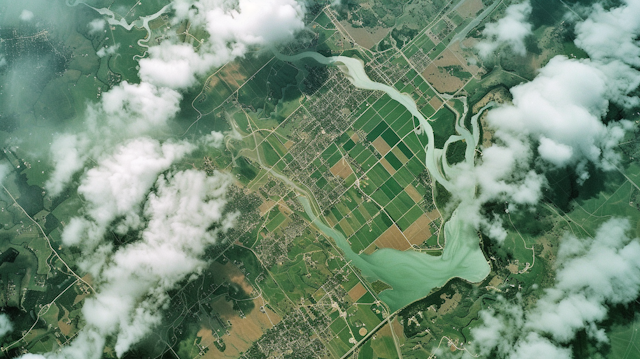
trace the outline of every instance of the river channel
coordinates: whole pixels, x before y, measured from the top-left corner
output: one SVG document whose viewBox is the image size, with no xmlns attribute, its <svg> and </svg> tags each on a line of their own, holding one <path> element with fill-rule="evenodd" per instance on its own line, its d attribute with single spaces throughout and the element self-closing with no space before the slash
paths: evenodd
<svg viewBox="0 0 640 359">
<path fill-rule="evenodd" d="M 478 235 L 475 228 L 458 215 L 458 210 L 454 211 L 451 217 L 444 226 L 445 247 L 442 256 L 435 256 L 412 250 L 402 251 L 386 248 L 378 250 L 370 255 L 355 253 L 342 233 L 327 226 L 314 212 L 309 199 L 300 195 L 298 199 L 315 226 L 326 235 L 333 239 L 349 261 L 370 281 L 380 280 L 393 287 L 378 294 L 379 298 L 388 305 L 393 312 L 427 295 L 433 289 L 443 285 L 452 278 L 458 277 L 471 282 L 480 282 L 490 273 L 490 267 L 480 248 Z M 421 123 L 418 131 L 422 131 L 427 137 L 425 165 L 435 180 L 451 191 L 453 187 L 447 178 L 452 170 L 447 163 L 443 151 L 435 148 L 433 131 L 427 119 L 421 114 L 412 98 L 390 86 L 372 81 L 365 72 L 363 64 L 360 60 L 343 56 L 327 57 L 315 52 L 306 52 L 293 56 L 276 55 L 280 60 L 295 62 L 309 57 L 323 65 L 337 65 L 344 72 L 355 87 L 362 89 L 383 91 L 407 109 Z M 453 136 L 447 144 L 455 141 L 464 140 L 467 146 L 465 162 L 473 166 L 475 148 L 479 139 L 478 117 L 480 113 L 492 105 L 488 105 L 472 118 L 473 133 L 464 127 L 464 115 L 460 116 L 456 124 L 457 135 Z M 438 160 L 445 172 L 439 171 Z M 473 198 L 472 192 L 464 197 Z"/>
</svg>

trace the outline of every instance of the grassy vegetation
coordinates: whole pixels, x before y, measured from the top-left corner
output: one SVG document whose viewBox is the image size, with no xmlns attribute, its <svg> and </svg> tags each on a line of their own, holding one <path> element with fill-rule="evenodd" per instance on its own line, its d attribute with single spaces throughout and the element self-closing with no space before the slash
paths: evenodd
<svg viewBox="0 0 640 359">
<path fill-rule="evenodd" d="M 378 294 L 383 291 L 387 289 L 391 289 L 392 287 L 388 285 L 388 284 L 378 280 L 372 283 L 371 284 L 372 288 L 376 294 Z"/>
<path fill-rule="evenodd" d="M 456 134 L 455 129 L 455 125 L 456 117 L 454 113 L 446 107 L 442 107 L 432 118 L 436 121 L 431 122 L 434 134 L 434 143 L 436 148 L 443 148 L 444 144 L 448 138 L 452 135 Z"/>
<path fill-rule="evenodd" d="M 466 148 L 466 143 L 462 141 L 457 141 L 452 143 L 448 146 L 446 154 L 447 162 L 451 165 L 464 161 Z"/>
</svg>

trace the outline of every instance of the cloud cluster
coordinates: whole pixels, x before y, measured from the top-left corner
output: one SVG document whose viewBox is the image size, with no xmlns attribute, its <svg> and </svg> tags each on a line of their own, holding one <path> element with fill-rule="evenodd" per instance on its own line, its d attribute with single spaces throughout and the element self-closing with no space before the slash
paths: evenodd
<svg viewBox="0 0 640 359">
<path fill-rule="evenodd" d="M 232 223 L 234 214 L 223 216 L 226 188 L 232 181 L 231 177 L 217 172 L 210 176 L 194 169 L 173 174 L 170 170 L 173 164 L 195 149 L 196 145 L 186 142 L 160 141 L 146 137 L 138 137 L 117 145 L 110 155 L 106 155 L 82 176 L 77 192 L 85 198 L 85 216 L 73 217 L 63 230 L 62 239 L 65 245 L 79 247 L 84 255 L 77 263 L 83 271 L 92 273 L 97 293 L 86 301 L 82 311 L 86 324 L 77 338 L 59 353 L 47 355 L 48 358 L 100 358 L 107 337 L 116 336 L 116 351 L 119 357 L 150 331 L 161 320 L 161 308 L 169 301 L 165 293 L 190 274 L 197 272 L 206 263 L 202 258 L 205 248 L 215 242 L 219 232 L 228 230 Z M 103 238 L 109 229 L 123 235 L 136 229 L 139 238 L 114 250 L 113 244 Z M 220 145 L 222 135 L 215 132 L 202 138 L 201 145 L 210 146 Z"/>
<path fill-rule="evenodd" d="M 633 35 L 640 32 L 640 24 L 637 20 L 637 16 L 640 11 L 640 3 L 632 0 L 622 1 L 625 5 L 614 9 L 606 10 L 599 4 L 594 5 L 594 9 L 588 18 L 576 26 L 577 32 L 576 44 L 589 53 L 590 57 L 598 60 L 609 59 L 612 61 L 617 60 L 640 66 L 640 51 L 636 43 L 637 38 Z"/>
<path fill-rule="evenodd" d="M 632 124 L 625 120 L 605 125 L 601 120 L 606 114 L 611 101 L 627 109 L 639 103 L 634 91 L 640 83 L 640 72 L 634 67 L 638 57 L 626 57 L 640 52 L 640 48 L 635 40 L 640 33 L 640 27 L 635 20 L 640 17 L 640 6 L 636 0 L 607 11 L 596 5 L 588 19 L 576 25 L 577 43 L 590 55 L 590 59 L 578 60 L 560 56 L 553 57 L 533 81 L 511 88 L 513 102 L 488 111 L 487 120 L 494 133 L 495 144 L 483 151 L 481 161 L 474 167 L 463 163 L 458 166 L 458 175 L 453 177 L 454 195 L 473 193 L 474 198 L 460 198 L 466 205 L 466 217 L 496 240 L 500 241 L 507 237 L 498 217 L 486 218 L 480 214 L 482 204 L 492 201 L 506 201 L 511 208 L 536 204 L 541 198 L 542 189 L 546 184 L 545 169 L 569 167 L 576 171 L 580 183 L 590 177 L 587 170 L 589 162 L 602 170 L 612 170 L 619 160 L 615 148 Z M 607 41 L 609 37 L 623 50 L 613 51 Z"/>
<path fill-rule="evenodd" d="M 557 56 L 550 60 L 533 81 L 512 88 L 513 104 L 501 107 L 490 112 L 487 119 L 491 126 L 496 129 L 498 137 L 505 137 L 521 134 L 527 135 L 537 146 L 537 154 L 544 160 L 556 167 L 574 166 L 583 169 L 588 161 L 604 169 L 610 169 L 610 162 L 617 158 L 613 148 L 624 134 L 623 127 L 626 123 L 605 126 L 600 119 L 606 114 L 610 100 L 615 100 L 618 94 L 612 91 L 610 83 L 614 80 L 590 60 L 572 60 L 562 56 Z M 580 176 L 586 179 L 588 173 L 580 169 Z"/>
<path fill-rule="evenodd" d="M 102 255 L 100 268 L 95 269 L 94 279 L 99 290 L 95 295 L 87 299 L 82 310 L 86 323 L 77 338 L 68 346 L 62 348 L 60 352 L 47 354 L 46 358 L 84 359 L 101 357 L 106 338 L 112 336 L 116 338 L 115 350 L 118 357 L 122 356 L 130 347 L 149 333 L 151 329 L 161 321 L 161 309 L 170 301 L 167 292 L 194 273 L 198 273 L 207 263 L 203 257 L 205 249 L 216 241 L 220 232 L 228 230 L 233 224 L 235 213 L 223 215 L 226 189 L 232 181 L 231 176 L 216 172 L 211 177 L 200 171 L 188 170 L 160 176 L 155 183 L 155 191 L 149 195 L 142 213 L 146 225 L 140 232 L 139 239 L 120 247 L 114 253 L 112 243 L 102 243 L 93 253 Z M 32 355 L 22 358 L 43 358 Z"/>
<path fill-rule="evenodd" d="M 50 148 L 54 170 L 45 187 L 51 196 L 59 195 L 76 175 L 79 179 L 78 193 L 85 199 L 84 213 L 71 219 L 62 232 L 64 245 L 80 247 L 83 258 L 77 262 L 83 271 L 92 274 L 97 293 L 86 300 L 82 312 L 86 323 L 72 343 L 56 353 L 45 354 L 46 358 L 101 358 L 107 338 L 116 337 L 115 352 L 120 357 L 161 321 L 161 311 L 168 303 L 167 292 L 180 282 L 199 272 L 207 263 L 203 256 L 205 249 L 216 241 L 219 233 L 230 228 L 235 220 L 235 213 L 223 214 L 227 186 L 234 180 L 231 176 L 216 172 L 210 176 L 195 170 L 174 172 L 173 165 L 198 147 L 220 147 L 224 136 L 215 132 L 201 137 L 196 143 L 167 140 L 169 123 L 177 115 L 182 97 L 178 91 L 194 84 L 207 71 L 262 47 L 293 39 L 294 33 L 303 28 L 304 6 L 295 0 L 174 0 L 175 24 L 188 19 L 193 27 L 203 27 L 210 35 L 196 47 L 178 41 L 177 36 L 166 38 L 161 44 L 148 48 L 149 57 L 139 61 L 141 84 L 122 83 L 103 94 L 100 103 L 88 107 L 81 131 L 57 134 Z M 110 231 L 136 238 L 116 248 L 104 235 Z M 106 24 L 103 18 L 88 23 L 89 34 L 102 31 Z M 117 52 L 117 45 L 99 50 L 99 57 Z M 39 355 L 27 354 L 22 358 L 43 358 Z M 92 169 L 84 170 L 89 161 L 95 164 Z"/>
<path fill-rule="evenodd" d="M 66 160 L 79 165 L 68 172 L 72 173 L 83 167 L 88 153 L 98 156 L 95 167 L 88 170 L 81 176 L 78 192 L 85 200 L 84 215 L 72 218 L 61 233 L 64 245 L 79 247 L 84 255 L 77 263 L 81 269 L 93 276 L 97 293 L 83 306 L 83 316 L 87 324 L 73 343 L 51 358 L 100 358 L 106 338 L 115 335 L 117 339 L 117 353 L 121 355 L 159 323 L 161 317 L 160 310 L 167 300 L 166 292 L 189 274 L 196 272 L 205 263 L 201 257 L 205 248 L 214 242 L 220 230 L 228 230 L 234 215 L 223 217 L 224 195 L 232 177 L 218 173 L 209 177 L 203 172 L 193 170 L 171 174 L 171 166 L 198 147 L 219 147 L 222 143 L 222 134 L 214 132 L 203 137 L 195 144 L 184 141 L 162 141 L 139 135 L 151 133 L 156 126 L 164 126 L 171 113 L 177 111 L 177 99 L 171 91 L 162 96 L 161 91 L 151 85 L 138 86 L 126 84 L 112 92 L 106 93 L 100 108 L 91 109 L 85 133 L 61 136 L 60 141 L 68 147 Z M 124 236 L 134 230 L 140 233 L 137 240 L 120 247 L 114 252 L 114 245 L 103 237 L 110 230 Z M 105 140 L 99 145 L 77 142 L 81 137 L 86 141 L 97 133 L 102 133 Z M 124 129 L 130 138 L 117 143 L 117 136 Z M 211 231 L 212 224 L 219 228 Z M 164 99 L 169 101 L 163 104 L 159 103 Z"/>
<path fill-rule="evenodd" d="M 172 164 L 193 150 L 195 146 L 186 142 L 173 143 L 168 141 L 161 145 L 159 141 L 148 138 L 138 138 L 116 147 L 112 155 L 98 162 L 97 166 L 87 171 L 83 177 L 77 192 L 84 197 L 86 213 L 85 217 L 75 217 L 71 219 L 62 234 L 63 243 L 67 245 L 78 245 L 82 243 L 83 252 L 91 253 L 103 238 L 108 228 L 113 226 L 118 234 L 125 234 L 131 229 L 138 229 L 142 223 L 138 214 L 140 204 L 145 198 L 160 173 L 169 169 Z M 118 218 L 120 223 L 111 225 Z"/>
<path fill-rule="evenodd" d="M 157 46 L 151 47 L 148 51 L 150 57 L 139 60 L 140 68 L 139 72 L 142 80 L 160 86 L 176 89 L 188 88 L 196 82 L 196 75 L 200 75 L 204 73 L 216 63 L 214 54 L 200 53 L 196 52 L 192 46 L 187 44 L 174 44 L 167 41 Z"/>
<path fill-rule="evenodd" d="M 97 158 L 119 141 L 142 136 L 152 136 L 165 129 L 168 121 L 178 112 L 181 95 L 176 90 L 188 88 L 196 82 L 196 77 L 215 67 L 242 56 L 253 49 L 292 40 L 295 33 L 304 27 L 305 6 L 295 0 L 240 0 L 236 1 L 220 0 L 208 1 L 174 0 L 175 15 L 174 22 L 189 20 L 193 26 L 202 26 L 210 35 L 196 50 L 192 45 L 178 42 L 177 37 L 165 39 L 161 44 L 148 48 L 149 57 L 140 60 L 139 76 L 143 81 L 139 84 L 122 83 L 104 94 L 100 103 L 88 109 L 86 131 L 72 134 L 66 133 L 56 136 L 51 147 L 51 152 L 54 172 L 45 186 L 50 195 L 56 196 L 67 186 L 74 174 L 81 170 L 88 159 Z M 91 33 L 101 31 L 107 23 L 102 19 L 95 19 L 88 24 Z M 99 50 L 98 56 L 102 56 L 118 51 L 117 46 Z"/>
<path fill-rule="evenodd" d="M 166 128 L 169 120 L 173 118 L 179 110 L 179 103 L 182 97 L 179 93 L 173 90 L 152 85 L 148 83 L 132 84 L 124 82 L 103 94 L 101 103 L 87 107 L 84 130 L 77 133 L 65 133 L 55 136 L 51 146 L 51 154 L 54 170 L 45 186 L 50 195 L 55 196 L 62 192 L 74 174 L 81 170 L 90 158 L 98 160 L 118 144 L 129 139 L 145 136 L 161 135 Z"/>
<path fill-rule="evenodd" d="M 586 330 L 587 335 L 593 342 L 604 342 L 608 340 L 603 330 L 596 325 L 606 318 L 609 305 L 624 304 L 635 300 L 640 293 L 640 263 L 637 259 L 640 255 L 640 242 L 625 235 L 631 228 L 627 220 L 615 218 L 603 223 L 593 238 L 578 238 L 568 234 L 561 240 L 556 266 L 556 283 L 552 288 L 546 289 L 545 293 L 529 313 L 524 312 L 520 302 L 510 303 L 501 299 L 493 309 L 482 310 L 480 314 L 483 324 L 471 330 L 473 338 L 473 349 L 483 356 L 495 353 L 498 358 L 520 359 L 546 357 L 560 359 L 572 357 L 571 352 L 566 346 L 580 330 Z"/>
<path fill-rule="evenodd" d="M 592 60 L 612 80 L 608 84 L 613 98 L 616 102 L 628 107 L 640 105 L 640 98 L 626 95 L 640 86 L 640 74 L 637 70 L 640 66 L 640 47 L 637 40 L 640 30 L 640 25 L 637 20 L 640 16 L 640 2 L 633 0 L 624 0 L 622 6 L 608 10 L 597 4 L 587 19 L 576 26 L 576 44 L 587 52 Z"/>
<path fill-rule="evenodd" d="M 175 22 L 188 20 L 196 26 L 203 26 L 210 36 L 200 44 L 197 52 L 190 44 L 178 43 L 174 39 L 170 39 L 159 45 L 149 49 L 149 57 L 140 61 L 140 75 L 142 80 L 161 86 L 177 89 L 187 88 L 196 82 L 196 76 L 201 75 L 211 68 L 220 66 L 238 57 L 243 57 L 251 50 L 292 40 L 296 32 L 304 28 L 303 18 L 305 13 L 305 6 L 295 0 L 240 0 L 236 1 L 220 0 L 207 1 L 187 0 L 175 0 L 173 4 L 176 12 Z"/>
<path fill-rule="evenodd" d="M 199 271 L 206 263 L 202 258 L 207 247 L 215 242 L 220 231 L 225 231 L 232 226 L 234 215 L 223 216 L 222 211 L 226 202 L 224 198 L 227 186 L 231 183 L 230 177 L 219 172 L 208 178 L 203 172 L 190 170 L 160 177 L 156 183 L 156 192 L 150 195 L 144 209 L 144 216 L 148 224 L 142 232 L 140 240 L 127 245 L 109 257 L 99 277 L 100 290 L 95 297 L 88 299 L 83 309 L 83 313 L 89 327 L 97 328 L 108 335 L 116 334 L 116 354 L 120 356 L 146 335 L 153 326 L 159 323 L 162 315 L 159 311 L 168 300 L 167 292 L 191 274 Z M 215 224 L 215 230 L 210 228 Z"/>
<path fill-rule="evenodd" d="M 508 46 L 516 55 L 525 56 L 526 52 L 524 41 L 527 36 L 531 34 L 532 26 L 527 20 L 532 10 L 531 3 L 527 0 L 519 4 L 513 4 L 506 8 L 505 16 L 494 23 L 487 23 L 482 33 L 485 39 L 479 42 L 476 47 L 481 57 L 486 58 L 503 45 Z"/>
</svg>

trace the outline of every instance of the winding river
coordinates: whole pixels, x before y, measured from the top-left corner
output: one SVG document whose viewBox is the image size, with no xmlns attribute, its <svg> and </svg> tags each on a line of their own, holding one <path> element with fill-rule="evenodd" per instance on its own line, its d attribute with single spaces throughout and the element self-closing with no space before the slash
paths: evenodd
<svg viewBox="0 0 640 359">
<path fill-rule="evenodd" d="M 138 40 L 137 44 L 142 47 L 149 48 L 147 44 L 151 36 L 151 30 L 149 24 L 149 22 L 158 18 L 165 13 L 169 12 L 172 7 L 171 3 L 166 5 L 155 13 L 147 16 L 142 16 L 128 24 L 125 19 L 108 8 L 96 8 L 88 4 L 81 0 L 66 0 L 66 5 L 72 7 L 82 4 L 94 10 L 105 17 L 105 19 L 109 25 L 116 26 L 120 26 L 129 32 L 134 26 L 137 28 L 144 28 L 147 32 L 147 37 Z"/>
<path fill-rule="evenodd" d="M 342 233 L 331 228 L 315 215 L 308 197 L 299 196 L 298 199 L 316 227 L 326 235 L 333 238 L 348 260 L 370 281 L 380 280 L 392 286 L 392 289 L 386 290 L 379 294 L 380 299 L 386 303 L 393 312 L 427 295 L 432 289 L 443 285 L 452 278 L 458 277 L 474 283 L 484 279 L 490 273 L 490 267 L 481 250 L 476 229 L 459 215 L 459 210 L 455 210 L 449 220 L 444 226 L 445 247 L 442 256 L 435 256 L 415 251 L 400 251 L 387 248 L 378 250 L 370 255 L 355 253 Z M 433 178 L 450 191 L 454 189 L 448 178 L 455 171 L 447 162 L 443 150 L 435 149 L 433 130 L 427 119 L 421 114 L 412 98 L 390 86 L 372 81 L 366 74 L 362 62 L 358 59 L 341 56 L 327 57 L 315 52 L 305 52 L 293 56 L 275 55 L 282 60 L 294 62 L 309 58 L 325 65 L 338 65 L 356 88 L 383 91 L 407 109 L 420 122 L 420 129 L 427 137 L 425 164 Z M 473 166 L 476 146 L 479 140 L 478 116 L 485 110 L 494 104 L 488 104 L 476 115 L 471 118 L 473 133 L 464 126 L 464 114 L 456 122 L 457 135 L 452 136 L 446 143 L 445 148 L 451 143 L 462 140 L 466 141 L 465 162 Z M 470 193 L 464 198 L 473 198 L 474 193 Z M 437 164 L 441 161 L 442 172 Z M 465 115 L 468 110 L 465 100 Z"/>
<path fill-rule="evenodd" d="M 432 289 L 443 285 L 452 278 L 459 277 L 471 282 L 479 282 L 489 274 L 490 267 L 479 247 L 478 235 L 474 227 L 464 220 L 456 209 L 444 227 L 445 247 L 442 256 L 433 256 L 417 251 L 401 251 L 385 248 L 368 255 L 354 253 L 344 235 L 326 225 L 314 212 L 310 199 L 302 195 L 297 198 L 316 227 L 326 235 L 333 238 L 348 260 L 361 271 L 364 276 L 371 281 L 380 280 L 393 287 L 380 293 L 379 297 L 393 312 L 427 295 Z M 275 55 L 281 60 L 294 62 L 309 58 L 325 65 L 336 65 L 346 74 L 353 85 L 361 89 L 383 91 L 407 109 L 419 121 L 420 127 L 415 131 L 424 133 L 427 137 L 425 165 L 433 178 L 450 192 L 455 190 L 448 179 L 455 175 L 455 168 L 446 161 L 446 149 L 451 143 L 464 140 L 466 144 L 465 161 L 468 165 L 473 166 L 476 146 L 479 140 L 478 115 L 493 104 L 488 105 L 472 118 L 472 133 L 464 125 L 464 115 L 469 110 L 464 100 L 464 114 L 459 117 L 455 125 L 458 134 L 450 137 L 446 142 L 443 149 L 435 149 L 433 130 L 428 120 L 421 114 L 412 98 L 390 86 L 372 81 L 367 75 L 360 60 L 344 56 L 326 57 L 314 52 L 305 52 L 293 56 Z M 128 30 L 134 27 L 145 28 L 149 35 L 144 39 L 139 40 L 138 45 L 145 47 L 150 38 L 149 22 L 167 12 L 171 5 L 167 5 L 154 14 L 140 18 L 130 23 L 106 8 L 92 8 L 104 17 L 111 26 L 121 26 Z M 66 5 L 75 6 L 85 2 L 68 0 Z M 286 178 L 271 171 L 276 176 L 297 187 Z M 473 198 L 475 193 L 466 193 L 462 198 Z"/>
</svg>

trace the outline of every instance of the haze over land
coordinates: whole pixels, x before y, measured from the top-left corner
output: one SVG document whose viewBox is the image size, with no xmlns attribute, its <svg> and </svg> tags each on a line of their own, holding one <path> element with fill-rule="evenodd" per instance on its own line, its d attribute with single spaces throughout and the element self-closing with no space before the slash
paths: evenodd
<svg viewBox="0 0 640 359">
<path fill-rule="evenodd" d="M 115 336 L 115 354 L 120 357 L 159 324 L 162 317 L 161 309 L 168 299 L 167 292 L 191 274 L 199 272 L 206 263 L 202 257 L 207 246 L 215 243 L 219 233 L 228 230 L 233 224 L 236 213 L 224 213 L 226 188 L 230 181 L 229 175 L 216 172 L 210 177 L 200 170 L 170 171 L 174 164 L 198 146 L 187 141 L 164 140 L 163 133 L 178 112 L 182 95 L 176 91 L 194 85 L 197 77 L 244 54 L 251 48 L 291 40 L 295 32 L 302 28 L 303 6 L 292 0 L 272 0 L 266 6 L 263 1 L 241 0 L 236 10 L 224 2 L 200 2 L 176 1 L 172 6 L 175 12 L 172 22 L 178 23 L 188 19 L 193 25 L 205 27 L 211 40 L 204 42 L 196 53 L 191 45 L 178 43 L 177 37 L 165 39 L 161 44 L 148 48 L 149 57 L 140 61 L 140 84 L 130 84 L 125 81 L 102 95 L 99 102 L 88 107 L 80 130 L 56 135 L 50 148 L 55 169 L 45 186 L 51 196 L 59 196 L 89 160 L 96 165 L 80 174 L 78 192 L 85 200 L 85 215 L 71 218 L 61 235 L 63 244 L 80 248 L 84 258 L 77 263 L 81 270 L 92 275 L 94 296 L 86 301 L 82 311 L 86 324 L 75 340 L 60 351 L 45 356 L 60 358 L 101 358 L 107 337 Z M 115 248 L 113 243 L 103 240 L 109 229 L 123 235 L 136 230 L 137 241 Z M 221 146 L 222 135 L 213 131 L 201 144 Z M 100 32 L 108 23 L 93 21 L 85 25 L 93 32 Z M 22 20 L 30 21 L 34 14 L 29 12 Z M 37 357 L 28 353 L 23 358 Z"/>
<path fill-rule="evenodd" d="M 503 145 L 493 146 L 484 151 L 477 175 L 480 191 L 491 200 L 498 198 L 507 201 L 512 210 L 518 205 L 534 205 L 541 200 L 543 186 L 549 186 L 544 177 L 530 170 L 533 157 L 545 161 L 536 163 L 538 170 L 572 167 L 580 184 L 589 179 L 588 167 L 609 171 L 619 170 L 620 155 L 615 148 L 634 124 L 625 120 L 605 125 L 601 122 L 613 103 L 630 111 L 637 109 L 640 99 L 634 94 L 640 82 L 640 72 L 636 69 L 640 48 L 636 40 L 640 32 L 637 20 L 640 15 L 640 1 L 625 1 L 623 5 L 606 10 L 596 4 L 588 13 L 588 17 L 576 24 L 576 44 L 587 52 L 589 59 L 578 60 L 555 56 L 533 81 L 512 88 L 513 104 L 489 111 L 487 119 Z M 580 239 L 568 234 L 561 241 L 555 265 L 557 281 L 528 313 L 510 303 L 498 303 L 497 308 L 479 312 L 485 325 L 472 329 L 476 349 L 483 355 L 513 358 L 545 357 L 572 358 L 572 352 L 564 346 L 573 340 L 578 331 L 585 330 L 588 338 L 601 343 L 610 342 L 603 329 L 598 328 L 597 323 L 606 319 L 609 306 L 629 303 L 640 295 L 640 269 L 636 264 L 638 241 L 626 237 L 631 228 L 625 219 L 612 218 L 599 228 L 594 238 Z M 505 34 L 514 34 L 504 21 L 495 27 L 487 27 L 494 43 L 481 46 L 479 51 L 505 43 L 521 55 L 524 48 L 524 35 L 517 40 L 504 40 L 493 32 L 502 27 Z M 506 233 L 499 222 L 489 224 L 489 235 L 503 242 Z M 527 2 L 507 9 L 507 16 L 517 16 L 519 9 L 531 9 Z M 518 187 L 506 184 L 515 178 Z M 517 173 L 528 174 L 518 179 Z"/>
</svg>

